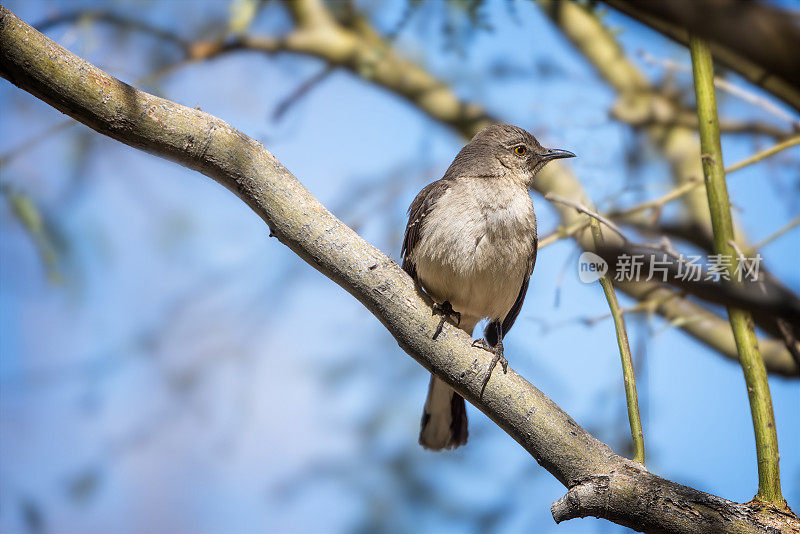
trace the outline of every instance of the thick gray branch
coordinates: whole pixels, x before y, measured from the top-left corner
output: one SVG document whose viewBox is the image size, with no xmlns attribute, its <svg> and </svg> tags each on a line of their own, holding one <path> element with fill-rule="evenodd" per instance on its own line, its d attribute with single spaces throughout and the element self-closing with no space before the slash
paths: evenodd
<svg viewBox="0 0 800 534">
<path fill-rule="evenodd" d="M 768 522 L 800 532 L 800 521 L 776 512 L 760 515 L 750 514 L 744 506 L 683 487 L 646 472 L 642 467 L 613 453 L 606 445 L 593 438 L 554 403 L 512 369 L 506 375 L 496 372 L 480 398 L 481 382 L 492 356 L 471 346 L 469 336 L 449 326 L 435 342 L 431 339 L 437 320 L 409 277 L 390 258 L 363 240 L 322 206 L 263 146 L 214 116 L 135 90 L 49 40 L 0 6 L 0 74 L 16 85 L 104 135 L 195 169 L 224 185 L 248 204 L 269 226 L 273 235 L 315 268 L 352 294 L 383 323 L 404 350 L 429 370 L 440 376 L 508 433 L 569 489 L 598 477 L 608 476 L 617 507 L 607 518 L 636 528 L 672 532 L 760 532 Z M 558 518 L 598 513 L 592 505 L 578 506 Z M 720 512 L 745 519 L 737 523 L 721 522 Z M 701 505 L 704 501 L 719 503 L 715 510 Z"/>
<path fill-rule="evenodd" d="M 760 531 L 777 533 L 797 532 L 798 525 L 784 522 L 784 518 L 792 518 L 789 513 L 766 508 L 760 503 L 755 502 L 733 505 L 727 500 L 667 481 L 654 475 L 628 471 L 624 469 L 609 475 L 604 474 L 590 477 L 569 489 L 568 493 L 551 506 L 551 512 L 556 522 L 589 516 L 607 519 L 634 529 L 652 532 L 696 532 L 695 521 L 702 516 L 704 533 L 751 532 L 755 517 Z M 631 523 L 631 516 L 639 519 Z M 651 507 L 659 509 L 653 514 Z M 673 531 L 673 525 L 681 526 Z"/>
<path fill-rule="evenodd" d="M 800 48 L 800 26 L 796 12 L 773 6 L 766 2 L 746 2 L 739 0 L 672 0 L 668 2 L 636 2 L 628 0 L 604 0 L 607 4 L 688 47 L 688 34 L 693 33 L 709 40 L 714 58 L 733 69 L 753 83 L 762 87 L 800 112 Z"/>
<path fill-rule="evenodd" d="M 436 121 L 449 126 L 468 138 L 495 120 L 478 104 L 463 101 L 441 80 L 437 79 L 420 66 L 400 56 L 378 35 L 367 21 L 359 16 L 346 26 L 339 24 L 320 0 L 294 0 L 286 4 L 297 26 L 285 37 L 246 36 L 230 41 L 193 42 L 185 46 L 188 58 L 194 61 L 205 60 L 230 51 L 251 50 L 269 54 L 294 53 L 317 57 L 327 63 L 328 69 L 341 66 L 364 79 L 406 99 L 418 109 Z M 700 342 L 705 344 L 731 360 L 739 360 L 729 322 L 715 313 L 685 298 L 677 297 L 663 302 L 655 311 Z M 552 193 L 586 204 L 588 200 L 580 183 L 566 166 L 552 163 L 539 174 L 535 187 L 542 194 Z M 793 360 L 782 339 L 763 337 L 759 342 L 768 372 L 793 377 L 800 376 L 800 367 Z M 659 290 L 660 284 L 646 283 L 621 286 L 614 281 L 617 286 L 634 298 L 639 299 Z M 561 209 L 561 227 L 569 227 L 581 217 L 573 211 Z M 590 251 L 594 245 L 589 235 L 577 234 L 576 241 Z M 561 3 L 567 14 L 566 8 L 583 9 L 569 3 Z M 113 15 L 102 19 L 108 22 L 117 20 Z M 675 160 L 675 155 L 667 151 L 668 159 Z M 699 205 L 706 206 L 704 194 Z M 692 164 L 699 166 L 699 159 L 694 158 Z M 593 45 L 593 49 L 605 49 Z"/>
</svg>

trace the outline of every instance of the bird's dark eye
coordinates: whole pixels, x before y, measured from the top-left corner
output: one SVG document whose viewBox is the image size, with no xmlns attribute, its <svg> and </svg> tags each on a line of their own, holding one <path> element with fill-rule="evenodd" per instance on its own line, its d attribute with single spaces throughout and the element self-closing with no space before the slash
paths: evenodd
<svg viewBox="0 0 800 534">
<path fill-rule="evenodd" d="M 519 145 L 513 148 L 514 152 L 519 156 L 523 156 L 527 154 L 527 148 L 523 145 Z"/>
</svg>

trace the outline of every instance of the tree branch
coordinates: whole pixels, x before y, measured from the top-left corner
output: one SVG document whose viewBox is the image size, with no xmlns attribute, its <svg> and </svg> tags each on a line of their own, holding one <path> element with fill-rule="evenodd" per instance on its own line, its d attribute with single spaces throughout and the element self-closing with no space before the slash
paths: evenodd
<svg viewBox="0 0 800 534">
<path fill-rule="evenodd" d="M 298 0 L 287 5 L 296 25 L 294 30 L 284 37 L 243 36 L 231 41 L 195 41 L 186 46 L 188 61 L 201 61 L 234 51 L 256 51 L 268 54 L 293 53 L 313 56 L 325 61 L 329 66 L 345 68 L 366 81 L 376 84 L 406 99 L 432 119 L 453 129 L 468 138 L 485 126 L 497 121 L 476 104 L 460 101 L 444 82 L 433 77 L 422 67 L 397 55 L 363 17 L 355 16 L 348 26 L 340 25 L 331 14 L 316 17 L 313 24 L 301 14 L 313 10 L 328 10 L 319 0 Z M 658 313 L 672 321 L 697 340 L 731 359 L 737 358 L 728 322 L 688 300 L 681 305 L 671 304 L 658 308 Z M 565 165 L 552 163 L 537 176 L 536 189 L 543 195 L 551 192 L 583 203 L 586 199 L 582 186 Z M 764 352 L 769 371 L 788 376 L 800 376 L 800 369 L 784 346 L 772 339 L 763 339 L 762 343 L 775 349 Z M 587 222 L 559 209 L 562 218 L 560 227 L 569 229 L 568 236 L 574 236 L 582 247 L 592 249 L 592 242 L 588 236 L 578 235 Z M 651 286 L 622 288 L 615 280 L 615 285 L 632 296 L 646 294 L 655 289 Z M 688 312 L 686 319 L 703 315 L 705 328 L 692 328 L 689 320 L 675 320 L 676 316 Z"/>
<path fill-rule="evenodd" d="M 431 372 L 442 378 L 505 430 L 568 489 L 599 476 L 607 476 L 614 498 L 601 510 L 572 506 L 572 515 L 593 514 L 638 528 L 672 532 L 756 532 L 770 526 L 800 531 L 800 522 L 795 517 L 770 510 L 763 512 L 669 482 L 614 454 L 606 445 L 593 438 L 553 402 L 513 370 L 490 380 L 483 397 L 479 399 L 481 380 L 492 357 L 479 348 L 471 348 L 468 335 L 448 325 L 436 341 L 431 339 L 437 321 L 411 279 L 388 257 L 370 245 L 326 210 L 262 145 L 209 114 L 139 91 L 117 80 L 49 40 L 0 5 L 0 76 L 103 134 L 202 172 L 234 192 L 269 225 L 272 234 L 316 269 L 350 292 L 383 323 L 401 347 Z M 726 520 L 730 516 L 741 520 L 733 525 Z M 714 510 L 706 506 L 709 500 L 718 504 Z"/>
<path fill-rule="evenodd" d="M 619 98 L 614 110 L 618 116 L 636 117 L 651 112 L 659 116 L 672 117 L 681 113 L 676 104 L 651 85 L 646 78 L 625 55 L 620 46 L 594 13 L 576 3 L 551 0 L 537 0 L 538 4 L 608 84 L 618 92 Z M 648 137 L 670 164 L 677 188 L 681 189 L 686 215 L 692 225 L 691 239 L 702 239 L 711 235 L 710 215 L 704 188 L 694 185 L 703 174 L 695 128 L 675 123 L 664 124 L 656 122 L 647 124 L 645 130 Z M 733 359 L 738 359 L 729 324 L 714 313 L 692 304 L 691 313 L 684 313 L 682 321 L 680 310 L 687 301 L 683 299 L 672 299 L 658 312 L 665 317 L 670 316 L 685 331 L 699 340 L 724 342 L 724 354 Z M 764 348 L 764 359 L 768 361 L 767 353 L 778 358 L 769 364 L 772 372 L 774 363 L 794 375 L 800 373 L 789 351 L 782 343 L 772 339 L 758 341 Z M 615 285 L 631 295 L 647 295 L 656 289 L 650 284 L 629 284 L 624 286 L 615 281 Z M 562 228 L 576 232 L 577 239 L 586 249 L 586 232 L 574 230 L 573 221 L 565 221 L 562 216 Z M 692 317 L 703 317 L 703 328 L 698 328 Z M 682 187 L 691 181 L 692 186 Z M 748 245 L 740 243 L 746 250 Z M 714 348 L 721 349 L 716 343 Z"/>
<path fill-rule="evenodd" d="M 797 66 L 800 61 L 800 52 L 797 45 L 800 40 L 800 28 L 793 13 L 770 5 L 765 2 L 742 2 L 738 0 L 673 0 L 669 2 L 634 2 L 630 0 L 603 0 L 610 6 L 688 47 L 690 31 L 705 37 L 710 41 L 713 57 L 754 83 L 776 96 L 800 112 L 800 75 Z"/>
<path fill-rule="evenodd" d="M 714 84 L 717 88 L 730 94 L 761 109 L 774 116 L 792 125 L 795 129 L 800 128 L 800 121 L 794 116 L 772 102 L 771 100 L 758 95 L 723 78 L 715 76 L 714 80 Z M 691 66 L 682 64 L 672 60 L 656 58 L 645 51 L 641 51 L 640 55 L 647 64 L 659 66 L 670 72 L 680 72 L 691 73 Z M 721 119 L 720 122 L 720 130 L 724 132 L 725 128 Z M 754 133 L 761 127 L 759 126 L 754 129 Z M 764 126 L 770 126 L 764 123 Z"/>
<path fill-rule="evenodd" d="M 36 29 L 41 32 L 45 32 L 58 25 L 80 21 L 95 21 L 107 23 L 125 30 L 134 31 L 152 36 L 162 41 L 173 44 L 184 51 L 189 43 L 174 33 L 162 29 L 137 19 L 128 17 L 104 10 L 90 10 L 82 9 L 62 13 L 47 19 L 36 25 Z"/>
<path fill-rule="evenodd" d="M 666 204 L 681 197 L 704 183 L 698 178 L 691 178 L 663 196 L 626 209 L 617 210 L 607 213 L 608 218 L 625 220 L 631 216 L 644 211 L 652 210 L 658 215 Z M 730 166 L 725 169 L 725 174 L 728 175 L 741 169 L 761 161 L 781 151 L 796 145 L 800 144 L 800 134 L 781 142 L 769 148 L 759 152 Z M 753 245 L 749 250 L 755 250 L 761 247 Z M 657 215 L 654 219 L 658 219 Z"/>
<path fill-rule="evenodd" d="M 800 135 L 788 139 L 769 148 L 759 152 L 743 160 L 736 163 L 725 169 L 725 173 L 728 174 L 739 170 L 743 168 L 763 160 L 781 151 L 800 144 Z"/>
<path fill-rule="evenodd" d="M 673 176 L 678 186 L 702 176 L 695 125 L 687 126 L 675 117 L 687 116 L 685 111 L 650 83 L 645 76 L 627 57 L 619 44 L 594 13 L 573 2 L 562 2 L 555 0 L 538 0 L 538 4 L 598 73 L 619 95 L 611 114 L 617 119 L 635 126 L 643 126 L 649 140 L 663 155 L 670 164 Z M 707 228 L 710 236 L 710 222 L 705 194 L 702 189 L 692 189 L 683 199 L 686 210 L 699 224 Z M 649 117 L 660 117 L 655 121 Z"/>
<path fill-rule="evenodd" d="M 791 517 L 791 512 L 783 512 L 756 502 L 747 503 L 732 509 L 724 499 L 695 490 L 689 487 L 670 483 L 658 478 L 643 486 L 635 473 L 621 472 L 610 476 L 600 474 L 589 477 L 569 490 L 566 495 L 551 506 L 551 511 L 556 522 L 582 517 L 601 517 L 640 531 L 651 532 L 674 532 L 657 523 L 651 523 L 647 508 L 650 501 L 656 507 L 662 491 L 667 491 L 681 502 L 693 502 L 692 508 L 683 510 L 672 508 L 661 510 L 671 523 L 689 522 L 690 514 L 699 513 L 704 517 L 716 518 L 706 524 L 706 533 L 749 532 L 750 517 L 762 511 L 778 521 L 772 524 L 772 519 L 761 524 L 765 532 L 797 532 L 780 517 L 785 513 L 787 517 Z M 643 507 L 632 511 L 634 515 L 641 515 L 643 521 L 629 523 L 629 513 L 621 518 L 620 513 L 632 501 Z M 691 529 L 685 533 L 698 531 Z"/>
</svg>

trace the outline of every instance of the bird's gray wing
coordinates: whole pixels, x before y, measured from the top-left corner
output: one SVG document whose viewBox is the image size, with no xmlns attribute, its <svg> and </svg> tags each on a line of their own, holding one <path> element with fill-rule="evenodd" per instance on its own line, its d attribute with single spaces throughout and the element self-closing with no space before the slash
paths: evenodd
<svg viewBox="0 0 800 534">
<path fill-rule="evenodd" d="M 534 234 L 532 252 L 528 262 L 528 268 L 522 282 L 521 288 L 516 300 L 504 319 L 499 333 L 497 328 L 499 320 L 489 323 L 485 329 L 484 336 L 487 342 L 494 347 L 497 343 L 498 337 L 503 338 L 514 324 L 520 312 L 529 286 L 530 278 L 534 268 L 537 256 L 538 248 L 538 236 Z"/>
<path fill-rule="evenodd" d="M 435 181 L 423 188 L 412 202 L 408 210 L 409 216 L 401 251 L 402 267 L 416 282 L 417 278 L 416 268 L 412 258 L 412 253 L 420 238 L 426 217 L 434 207 L 436 202 L 451 185 L 451 180 L 440 179 Z"/>
</svg>

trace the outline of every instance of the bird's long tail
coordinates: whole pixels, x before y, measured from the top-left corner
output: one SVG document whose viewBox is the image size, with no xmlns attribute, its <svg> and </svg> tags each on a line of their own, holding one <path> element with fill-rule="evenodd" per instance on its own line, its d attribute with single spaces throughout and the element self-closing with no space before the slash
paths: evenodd
<svg viewBox="0 0 800 534">
<path fill-rule="evenodd" d="M 463 398 L 454 391 L 444 382 L 432 374 L 421 422 L 421 428 L 419 442 L 424 448 L 432 450 L 439 450 L 455 448 L 465 444 L 468 437 L 468 425 L 465 402 Z"/>
</svg>

